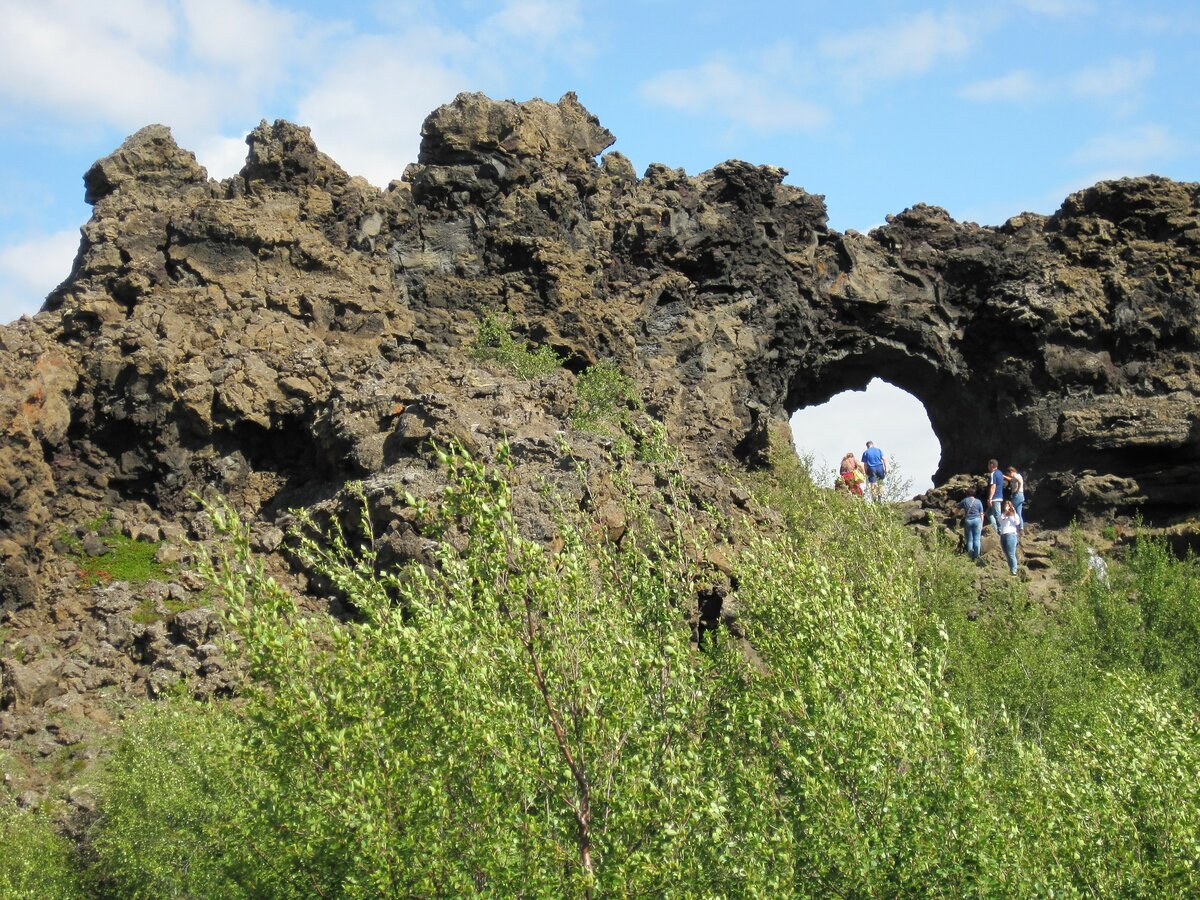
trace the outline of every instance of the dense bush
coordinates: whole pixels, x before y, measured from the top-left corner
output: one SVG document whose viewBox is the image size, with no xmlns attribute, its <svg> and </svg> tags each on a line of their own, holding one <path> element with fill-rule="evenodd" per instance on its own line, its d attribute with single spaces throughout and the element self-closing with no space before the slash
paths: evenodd
<svg viewBox="0 0 1200 900">
<path fill-rule="evenodd" d="M 251 896 L 253 888 L 271 884 L 264 876 L 271 872 L 269 861 L 260 854 L 241 799 L 249 792 L 253 762 L 242 755 L 242 726 L 228 708 L 179 699 L 145 706 L 128 724 L 108 762 L 100 802 L 102 814 L 89 847 L 103 894 L 121 898 L 226 897 Z"/>
<path fill-rule="evenodd" d="M 379 570 L 365 515 L 353 534 L 309 528 L 299 554 L 351 602 L 359 616 L 350 625 L 301 611 L 250 553 L 245 529 L 226 513 L 215 516 L 229 535 L 228 556 L 211 567 L 241 640 L 252 689 L 241 708 L 168 706 L 132 724 L 110 770 L 103 817 L 93 838 L 99 873 L 117 896 L 573 896 L 1188 896 L 1200 891 L 1200 751 L 1194 694 L 1178 688 L 1189 652 L 1187 628 L 1163 624 L 1166 609 L 1187 622 L 1195 610 L 1169 559 L 1136 556 L 1107 586 L 1083 579 L 1054 616 L 1030 604 L 1018 586 L 981 597 L 962 558 L 936 540 L 922 546 L 883 508 L 815 489 L 793 462 L 759 484 L 757 494 L 779 512 L 779 528 L 742 523 L 729 603 L 739 637 L 721 629 L 694 645 L 684 614 L 715 578 L 705 561 L 720 529 L 682 504 L 628 500 L 629 532 L 615 545 L 564 513 L 557 553 L 519 536 L 506 477 L 452 451 L 444 455 L 452 481 L 427 532 L 441 534 L 435 566 Z M 1120 602 L 1144 611 L 1104 631 Z M 1138 597 L 1116 600 L 1127 576 Z"/>
<path fill-rule="evenodd" d="M 1162 683 L 1190 695 L 1193 701 L 1200 700 L 1200 565 L 1194 557 L 1176 559 L 1164 540 L 1138 536 L 1122 566 L 1114 567 L 1107 577 L 1101 579 L 1088 567 L 1081 540 L 1077 538 L 1077 551 L 1069 575 L 1082 602 L 1085 615 L 1083 631 L 1107 669 L 1145 672 Z"/>
<path fill-rule="evenodd" d="M 19 810 L 8 798 L 0 798 L 0 897 L 16 900 L 72 900 L 86 896 L 85 884 L 71 844 L 56 832 L 46 816 L 36 811 Z"/>
</svg>

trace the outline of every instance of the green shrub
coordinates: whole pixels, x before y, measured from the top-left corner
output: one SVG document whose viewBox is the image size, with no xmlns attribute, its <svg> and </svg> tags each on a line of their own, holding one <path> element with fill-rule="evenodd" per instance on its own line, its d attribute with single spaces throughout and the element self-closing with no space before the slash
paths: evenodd
<svg viewBox="0 0 1200 900">
<path fill-rule="evenodd" d="M 589 431 L 622 433 L 630 422 L 630 412 L 641 407 L 640 395 L 633 379 L 623 374 L 615 364 L 608 362 L 600 362 L 584 370 L 579 376 L 576 383 L 577 402 L 572 414 L 572 424 L 579 429 Z"/>
<path fill-rule="evenodd" d="M 264 895 L 251 888 L 270 883 L 271 866 L 259 856 L 256 836 L 248 823 L 243 798 L 250 790 L 252 761 L 237 754 L 242 725 L 224 708 L 177 698 L 147 706 L 128 722 L 111 757 L 106 761 L 99 799 L 100 817 L 91 830 L 89 845 L 96 880 L 108 895 L 124 898 L 242 897 Z"/>
<path fill-rule="evenodd" d="M 808 893 L 815 896 L 847 884 L 863 891 L 913 890 L 930 878 L 960 884 L 948 846 L 968 854 L 971 792 L 956 793 L 973 773 L 966 725 L 940 689 L 938 651 L 911 652 L 910 598 L 893 585 L 909 564 L 900 548 L 875 554 L 878 567 L 861 571 L 846 558 L 823 559 L 823 543 L 761 540 L 746 553 L 737 571 L 745 627 L 766 673 L 724 639 L 693 650 L 681 614 L 703 583 L 695 548 L 704 524 L 677 507 L 669 534 L 656 532 L 648 509 L 630 506 L 630 531 L 618 545 L 590 543 L 567 521 L 557 555 L 518 535 L 505 478 L 451 451 L 452 484 L 443 501 L 441 531 L 463 537 L 440 545 L 437 568 L 378 572 L 371 549 L 359 549 L 340 531 L 304 539 L 300 556 L 350 597 L 363 619 L 350 627 L 302 614 L 251 558 L 244 530 L 223 513 L 215 517 L 230 532 L 232 555 L 211 571 L 227 598 L 256 684 L 244 745 L 263 781 L 246 800 L 266 854 L 294 876 L 296 894 L 312 889 L 341 896 L 420 893 L 659 894 L 684 885 L 701 894 Z"/>
<path fill-rule="evenodd" d="M 1179 560 L 1173 556 L 1165 541 L 1139 538 L 1126 565 L 1131 581 L 1131 600 L 1135 601 L 1139 610 L 1145 635 L 1141 660 L 1146 669 L 1200 699 L 1200 567 L 1194 557 Z"/>
<path fill-rule="evenodd" d="M 268 786 L 248 803 L 279 836 L 270 856 L 296 875 L 296 893 L 314 890 L 345 896 L 487 893 L 492 894 L 660 893 L 672 886 L 720 878 L 715 853 L 731 850 L 711 835 L 732 832 L 726 814 L 733 802 L 696 775 L 710 768 L 705 737 L 710 708 L 723 697 L 708 658 L 694 653 L 678 606 L 695 594 L 695 565 L 675 540 L 638 529 L 650 520 L 631 515 L 635 551 L 587 543 L 580 530 L 564 525 L 563 549 L 556 555 L 518 535 L 506 479 L 453 452 L 446 457 L 455 477 L 442 505 L 443 530 L 463 534 L 466 545 L 441 544 L 435 571 L 416 566 L 379 574 L 371 550 L 355 551 L 340 531 L 302 541 L 300 555 L 351 598 L 363 621 L 351 627 L 299 614 L 292 600 L 262 577 L 247 554 L 245 531 L 221 514 L 235 554 L 213 571 L 231 605 L 231 621 L 245 637 L 246 663 L 258 682 L 247 745 Z M 754 846 L 733 855 L 752 866 Z"/>
<path fill-rule="evenodd" d="M 1066 598 L 1058 616 L 1040 611 L 1016 584 L 980 598 L 965 560 L 944 541 L 913 539 L 890 510 L 814 487 L 793 455 L 757 481 L 756 495 L 780 503 L 780 515 L 742 523 L 725 599 L 739 636 L 720 629 L 694 645 L 685 617 L 720 580 L 704 565 L 718 525 L 668 496 L 626 502 L 627 531 L 615 545 L 564 512 L 555 552 L 520 535 L 507 478 L 450 449 L 442 454 L 451 480 L 427 532 L 441 536 L 434 565 L 380 570 L 365 509 L 354 534 L 308 528 L 298 543 L 301 562 L 333 584 L 359 613 L 349 624 L 303 611 L 250 554 L 247 532 L 228 511 L 214 510 L 226 554 L 206 571 L 226 599 L 252 682 L 237 707 L 200 707 L 178 701 L 132 724 L 112 765 L 94 845 L 103 882 L 118 896 L 584 896 L 1192 896 L 1200 889 L 1200 748 L 1194 699 L 1137 668 L 1142 655 L 1104 653 L 1111 639 L 1079 640 L 1092 606 Z M 1142 591 L 1175 569 L 1149 558 L 1130 568 Z M 1124 675 L 1105 675 L 1103 660 L 1125 667 Z M 1178 585 L 1164 585 L 1158 596 L 1184 596 Z"/>
<path fill-rule="evenodd" d="M 1164 539 L 1139 535 L 1123 560 L 1109 561 L 1107 577 L 1102 580 L 1088 567 L 1085 542 L 1077 533 L 1074 554 L 1065 579 L 1075 586 L 1071 600 L 1079 605 L 1076 639 L 1090 646 L 1104 671 L 1144 673 L 1166 688 L 1186 692 L 1194 700 L 1200 700 L 1200 565 L 1194 557 L 1176 558 Z"/>
<path fill-rule="evenodd" d="M 1014 764 L 997 769 L 991 788 L 1003 800 L 1002 815 L 995 818 L 994 861 L 988 893 L 1015 896 L 1143 897 L 1193 897 L 1200 893 L 1200 734 L 1195 725 L 1196 712 L 1175 702 L 1141 679 L 1108 677 L 1102 705 L 1094 715 L 1082 716 L 1054 746 L 1017 741 Z"/>
<path fill-rule="evenodd" d="M 527 380 L 541 377 L 552 373 L 561 367 L 563 360 L 553 349 L 545 345 L 531 348 L 528 341 L 515 338 L 511 332 L 511 324 L 495 312 L 490 311 L 485 314 L 472 348 L 472 355 L 478 359 L 495 361 L 506 367 L 518 377 Z"/>
<path fill-rule="evenodd" d="M 87 896 L 86 883 L 80 872 L 71 843 L 56 832 L 48 818 L 39 812 L 18 810 L 7 797 L 0 800 L 0 897 L 16 900 L 68 900 Z"/>
</svg>

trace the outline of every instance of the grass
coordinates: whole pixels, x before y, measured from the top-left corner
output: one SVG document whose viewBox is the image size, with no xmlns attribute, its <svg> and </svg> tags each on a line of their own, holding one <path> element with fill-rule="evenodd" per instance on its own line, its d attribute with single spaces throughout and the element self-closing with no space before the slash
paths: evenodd
<svg viewBox="0 0 1200 900">
<path fill-rule="evenodd" d="M 160 601 L 155 601 L 149 598 L 143 599 L 135 608 L 129 617 L 136 624 L 148 625 L 161 620 L 167 616 L 195 608 L 198 604 L 191 600 L 177 600 L 168 596 Z M 159 602 L 167 611 L 165 614 L 159 611 Z"/>
<path fill-rule="evenodd" d="M 85 586 L 121 581 L 138 584 L 155 579 L 164 579 L 171 574 L 173 567 L 155 560 L 161 543 L 140 541 L 119 533 L 104 534 L 111 521 L 111 513 L 104 513 L 82 524 L 84 529 L 101 537 L 107 548 L 106 552 L 98 556 L 91 556 L 85 552 L 82 539 L 72 530 L 65 530 L 59 534 L 60 541 L 66 545 L 69 556 L 77 563 L 77 579 Z"/>
<path fill-rule="evenodd" d="M 79 564 L 78 576 L 80 581 L 86 585 L 123 581 L 135 584 L 154 579 L 159 579 L 169 574 L 171 568 L 155 559 L 160 544 L 138 541 L 122 535 L 114 535 L 104 539 L 109 548 L 108 552 L 96 557 L 90 557 L 84 554 L 76 554 L 75 557 Z"/>
</svg>

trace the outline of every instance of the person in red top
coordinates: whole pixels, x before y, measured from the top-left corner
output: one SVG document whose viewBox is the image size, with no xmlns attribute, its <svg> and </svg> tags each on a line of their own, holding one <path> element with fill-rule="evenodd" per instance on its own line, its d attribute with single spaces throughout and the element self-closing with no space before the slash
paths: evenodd
<svg viewBox="0 0 1200 900">
<path fill-rule="evenodd" d="M 852 451 L 843 456 L 839 469 L 839 477 L 844 487 L 851 493 L 860 497 L 864 495 L 862 484 L 865 479 L 862 465 L 856 459 Z"/>
</svg>

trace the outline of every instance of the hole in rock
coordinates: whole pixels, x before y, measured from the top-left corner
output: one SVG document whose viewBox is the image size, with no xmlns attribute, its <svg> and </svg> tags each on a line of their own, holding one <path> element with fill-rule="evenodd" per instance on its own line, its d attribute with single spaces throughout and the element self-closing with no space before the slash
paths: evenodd
<svg viewBox="0 0 1200 900">
<path fill-rule="evenodd" d="M 932 478 L 940 463 L 941 447 L 924 406 L 914 395 L 878 378 L 873 378 L 863 391 L 843 391 L 822 404 L 799 409 L 792 416 L 790 422 L 797 454 L 810 460 L 813 480 L 823 486 L 831 485 L 842 457 L 848 451 L 853 451 L 856 459 L 861 459 L 868 439 L 880 448 L 893 466 L 899 482 L 907 480 L 911 484 L 904 496 L 919 494 L 933 486 Z"/>
</svg>

